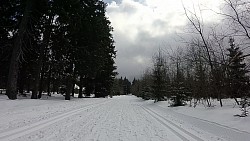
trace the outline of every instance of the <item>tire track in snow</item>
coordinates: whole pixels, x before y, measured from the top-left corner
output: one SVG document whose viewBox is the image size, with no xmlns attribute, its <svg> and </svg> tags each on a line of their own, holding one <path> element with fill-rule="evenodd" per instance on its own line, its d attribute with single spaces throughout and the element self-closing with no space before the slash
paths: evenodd
<svg viewBox="0 0 250 141">
<path fill-rule="evenodd" d="M 87 109 L 92 107 L 90 106 L 96 107 L 100 105 L 102 105 L 108 102 L 108 100 L 105 101 L 98 104 L 94 103 L 92 103 L 84 106 L 84 107 L 58 115 L 52 117 L 44 120 L 42 120 L 38 122 L 31 124 L 18 128 L 8 131 L 7 131 L 0 133 L 0 140 L 12 140 L 21 137 L 25 135 L 41 129 L 48 126 L 53 124 L 66 118 L 70 117 L 83 111 L 83 110 L 87 110 Z M 94 105 L 96 106 L 93 106 Z"/>
<path fill-rule="evenodd" d="M 162 116 L 151 110 L 145 107 L 140 105 L 140 107 L 154 118 L 163 125 L 169 129 L 175 134 L 179 137 L 184 141 L 191 141 L 195 140 L 199 141 L 203 141 L 204 140 L 191 133 L 178 126 L 171 121 Z"/>
</svg>

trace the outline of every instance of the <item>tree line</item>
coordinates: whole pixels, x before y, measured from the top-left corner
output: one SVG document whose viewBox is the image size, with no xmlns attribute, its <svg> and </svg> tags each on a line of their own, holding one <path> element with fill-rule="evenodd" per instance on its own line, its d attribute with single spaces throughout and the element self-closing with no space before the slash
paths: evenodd
<svg viewBox="0 0 250 141">
<path fill-rule="evenodd" d="M 122 77 L 118 78 L 115 78 L 111 89 L 112 92 L 111 93 L 112 97 L 114 95 L 126 95 L 131 94 L 131 83 L 125 76 L 124 78 Z M 135 79 L 134 80 L 135 82 Z"/>
<path fill-rule="evenodd" d="M 59 90 L 62 86 L 66 88 L 66 92 L 65 99 L 69 101 L 71 93 L 74 97 L 74 87 L 76 83 L 79 87 L 79 98 L 83 97 L 83 86 L 85 89 L 85 95 L 88 96 L 92 93 L 97 97 L 105 96 L 109 94 L 111 89 L 112 83 L 116 74 L 115 69 L 114 61 L 116 54 L 112 33 L 113 29 L 109 20 L 105 14 L 107 4 L 100 0 L 11 0 L 2 0 L 0 6 L 0 69 L 0 88 L 6 88 L 6 94 L 9 99 L 17 99 L 17 93 L 24 94 L 25 89 L 27 92 L 32 91 L 31 99 L 41 98 L 43 90 L 49 95 Z"/>
<path fill-rule="evenodd" d="M 220 101 L 220 105 L 223 106 L 222 99 L 225 98 L 234 98 L 237 104 L 240 104 L 237 98 L 244 100 L 250 97 L 249 69 L 249 46 L 250 40 L 249 36 L 250 26 L 248 20 L 250 13 L 248 9 L 250 2 L 242 0 L 224 0 L 224 6 L 227 10 L 220 12 L 214 12 L 224 18 L 224 21 L 215 26 L 211 27 L 203 23 L 202 14 L 202 9 L 200 9 L 200 13 L 196 13 L 195 9 L 191 10 L 183 6 L 186 16 L 190 24 L 189 26 L 191 30 L 191 38 L 185 41 L 185 47 L 176 47 L 177 49 L 172 52 L 166 49 L 160 49 L 153 57 L 153 65 L 145 71 L 141 78 L 135 81 L 132 85 L 131 89 L 132 93 L 145 99 L 153 99 L 157 102 L 162 100 L 171 99 L 174 101 L 173 106 L 183 105 L 185 101 L 189 101 L 194 100 L 194 106 L 196 106 L 197 102 L 202 99 L 206 101 L 206 106 L 211 106 L 211 99 L 217 99 Z"/>
</svg>

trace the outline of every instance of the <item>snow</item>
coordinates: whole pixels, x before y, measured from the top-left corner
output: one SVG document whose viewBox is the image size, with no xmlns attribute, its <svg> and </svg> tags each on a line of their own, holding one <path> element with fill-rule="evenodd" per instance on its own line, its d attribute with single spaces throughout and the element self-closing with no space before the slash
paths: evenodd
<svg viewBox="0 0 250 141">
<path fill-rule="evenodd" d="M 224 100 L 225 105 L 222 108 L 218 106 L 211 108 L 206 108 L 200 104 L 196 108 L 185 106 L 172 108 L 168 106 L 168 102 L 162 102 L 154 103 L 150 100 L 146 101 L 131 95 L 123 96 L 115 96 L 112 98 L 82 98 L 84 99 L 73 98 L 69 101 L 65 101 L 61 95 L 54 95 L 50 97 L 43 96 L 43 99 L 28 99 L 24 98 L 16 100 L 8 100 L 5 95 L 0 95 L 0 140 L 6 141 L 10 140 L 19 141 L 31 141 L 35 140 L 48 141 L 97 141 L 153 141 L 181 141 L 192 140 L 205 141 L 209 140 L 214 141 L 223 141 L 227 140 L 236 141 L 245 141 L 250 139 L 250 117 L 240 118 L 232 115 L 239 114 L 240 110 L 235 106 L 231 100 Z"/>
<path fill-rule="evenodd" d="M 219 101 L 216 100 L 212 101 L 213 107 L 206 107 L 201 103 L 195 108 L 191 107 L 188 105 L 184 107 L 177 107 L 171 108 L 172 111 L 182 114 L 190 116 L 195 118 L 212 122 L 238 130 L 243 131 L 250 132 L 250 118 L 249 116 L 244 118 L 245 117 L 233 116 L 236 115 L 240 115 L 241 111 L 239 107 L 234 100 L 235 99 L 224 99 L 222 100 L 223 104 L 223 107 L 220 106 Z M 165 108 L 169 105 L 168 102 L 160 102 L 156 104 L 161 107 Z"/>
</svg>

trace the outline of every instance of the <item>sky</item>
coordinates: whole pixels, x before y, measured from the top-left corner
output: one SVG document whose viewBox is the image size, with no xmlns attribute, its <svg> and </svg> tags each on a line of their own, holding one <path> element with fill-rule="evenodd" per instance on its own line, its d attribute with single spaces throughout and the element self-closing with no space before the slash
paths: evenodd
<svg viewBox="0 0 250 141">
<path fill-rule="evenodd" d="M 117 70 L 120 76 L 126 77 L 131 80 L 135 77 L 139 78 L 145 69 L 152 66 L 152 56 L 156 53 L 159 48 L 168 49 L 172 49 L 178 46 L 182 46 L 181 41 L 184 36 L 188 37 L 186 29 L 190 25 L 184 13 L 183 5 L 192 11 L 196 11 L 202 10 L 202 18 L 204 23 L 209 23 L 218 22 L 219 19 L 215 13 L 207 9 L 219 10 L 223 0 L 103 0 L 108 4 L 107 9 L 107 16 L 111 22 L 111 24 L 114 29 L 113 33 L 117 54 L 116 62 Z"/>
</svg>

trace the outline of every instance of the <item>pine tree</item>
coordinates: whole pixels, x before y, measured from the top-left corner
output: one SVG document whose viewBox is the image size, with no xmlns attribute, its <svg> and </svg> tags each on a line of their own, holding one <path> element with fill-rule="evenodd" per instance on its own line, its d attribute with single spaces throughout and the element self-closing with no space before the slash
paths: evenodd
<svg viewBox="0 0 250 141">
<path fill-rule="evenodd" d="M 140 82 L 139 83 L 138 87 L 137 88 L 139 92 L 139 97 L 140 97 L 146 100 L 153 99 L 155 99 L 155 97 L 153 93 L 153 79 L 151 70 L 147 69 L 144 73 Z"/>
<path fill-rule="evenodd" d="M 31 19 L 31 13 L 34 7 L 34 0 L 27 0 L 26 3 L 25 9 L 24 10 L 23 15 L 20 21 L 17 34 L 15 36 L 14 40 L 12 53 L 11 57 L 9 70 L 8 77 L 6 93 L 9 99 L 13 99 L 11 100 L 17 99 L 17 82 L 20 63 L 22 60 L 21 55 L 22 57 L 24 49 L 23 42 L 23 41 L 25 37 L 28 33 L 29 23 Z"/>
<path fill-rule="evenodd" d="M 193 95 L 196 100 L 197 98 L 197 101 L 201 99 L 201 98 L 205 98 L 205 100 L 208 96 L 208 77 L 206 72 L 206 68 L 202 62 L 203 61 L 198 61 L 200 62 L 197 62 L 195 70 L 194 80 L 193 93 L 195 95 Z"/>
<path fill-rule="evenodd" d="M 7 0 L 2 0 L 0 6 L 0 11 L 1 15 L 0 22 L 0 68 L 4 68 L 5 69 L 0 69 L 0 89 L 6 88 L 6 84 L 8 77 L 8 73 L 11 55 L 11 51 L 13 39 L 14 38 L 9 35 L 9 31 L 11 31 L 15 30 L 14 25 L 16 24 L 15 19 L 17 18 L 13 15 L 15 15 L 15 9 L 19 3 L 13 4 L 16 2 L 14 1 L 11 2 Z M 16 14 L 17 16 L 19 12 L 16 12 Z M 9 18 L 12 17 L 14 18 Z"/>
<path fill-rule="evenodd" d="M 177 69 L 176 74 L 173 81 L 172 88 L 171 87 L 172 91 L 173 104 L 170 106 L 183 106 L 184 104 L 184 100 L 188 99 L 187 98 L 187 95 L 188 91 L 185 85 L 185 79 L 183 71 L 179 68 L 179 64 L 177 61 Z"/>
<path fill-rule="evenodd" d="M 110 22 L 106 16 L 106 3 L 100 0 L 84 0 L 78 1 L 66 0 L 40 1 L 28 0 L 22 1 L 12 0 L 14 1 L 1 0 L 0 11 L 1 15 L 0 22 L 0 55 L 1 59 L 0 66 L 7 66 L 9 72 L 4 69 L 0 70 L 1 74 L 0 79 L 0 87 L 7 87 L 7 94 L 10 99 L 17 99 L 17 79 L 21 94 L 25 86 L 25 79 L 32 81 L 31 85 L 27 84 L 27 89 L 33 88 L 32 98 L 36 99 L 41 97 L 41 92 L 47 88 L 49 94 L 51 85 L 55 92 L 62 85 L 67 86 L 67 91 L 65 99 L 70 99 L 70 94 L 75 83 L 79 84 L 81 88 L 85 86 L 89 94 L 94 91 L 102 95 L 106 95 L 110 93 L 113 80 L 117 73 L 115 71 L 116 68 L 114 60 L 116 56 L 114 41 L 111 33 L 113 29 Z M 8 84 L 6 85 L 8 75 Z M 21 59 L 27 59 L 24 61 Z"/>
<path fill-rule="evenodd" d="M 166 72 L 165 59 L 163 55 L 161 49 L 160 51 L 159 49 L 158 54 L 154 59 L 154 65 L 152 77 L 153 77 L 153 84 L 152 89 L 155 101 L 156 102 L 164 100 L 164 96 L 166 95 L 166 81 L 167 77 L 166 76 Z"/>
<path fill-rule="evenodd" d="M 230 38 L 229 42 L 230 44 L 230 48 L 228 48 L 229 54 L 228 53 L 229 58 L 228 73 L 228 85 L 230 89 L 231 94 L 231 97 L 235 98 L 235 99 L 240 97 L 241 98 L 242 98 L 249 95 L 249 77 L 245 74 L 249 71 L 246 70 L 246 64 L 242 61 L 244 61 L 244 59 L 242 51 L 239 50 L 239 47 L 236 47 L 233 38 Z"/>
<path fill-rule="evenodd" d="M 131 93 L 136 96 L 139 96 L 141 88 L 141 83 L 139 79 L 138 80 L 134 78 L 132 82 L 131 89 Z"/>
<path fill-rule="evenodd" d="M 34 84 L 31 97 L 32 99 L 41 98 L 42 94 L 43 79 L 45 74 L 45 58 L 48 51 L 49 41 L 50 43 L 50 37 L 52 30 L 53 18 L 54 20 L 55 13 L 53 10 L 53 6 L 52 8 L 53 2 L 51 1 L 40 1 L 39 8 L 40 9 L 36 9 L 36 20 L 40 22 L 37 23 L 35 30 L 40 31 L 39 34 L 40 35 L 38 41 L 42 43 L 39 44 L 39 49 L 37 52 L 37 63 L 35 67 L 34 76 Z M 49 66 L 48 67 L 48 72 L 51 72 L 51 70 Z M 37 97 L 37 95 L 39 89 L 39 93 Z M 50 75 L 48 79 L 50 80 Z"/>
</svg>

